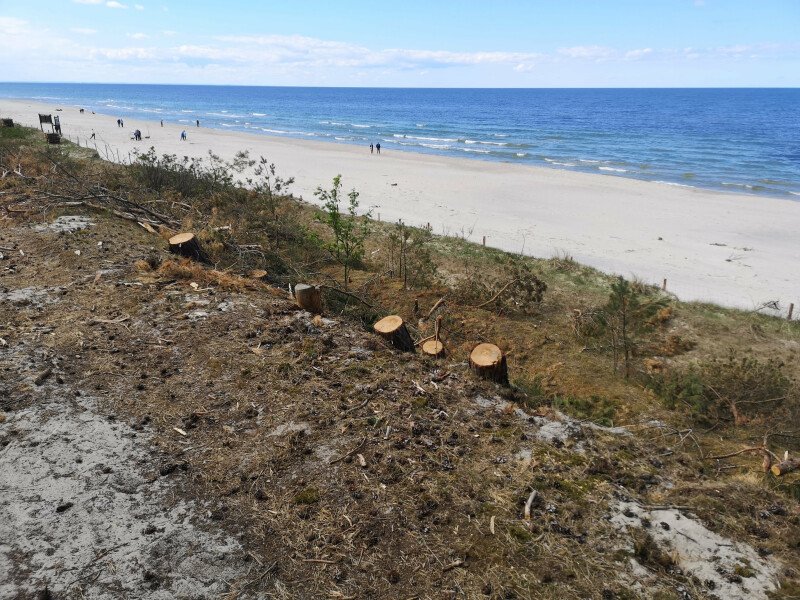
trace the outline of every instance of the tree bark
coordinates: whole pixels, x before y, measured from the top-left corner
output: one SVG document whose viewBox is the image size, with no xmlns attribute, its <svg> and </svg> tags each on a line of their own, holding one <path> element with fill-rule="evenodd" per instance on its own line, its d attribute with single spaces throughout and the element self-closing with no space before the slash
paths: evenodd
<svg viewBox="0 0 800 600">
<path fill-rule="evenodd" d="M 209 262 L 207 256 L 200 245 L 196 237 L 193 233 L 179 233 L 169 238 L 169 248 L 172 253 L 194 260 L 205 263 Z"/>
<path fill-rule="evenodd" d="M 304 284 L 297 284 L 294 288 L 295 299 L 299 307 L 313 314 L 322 314 L 322 297 L 320 287 Z"/>
<path fill-rule="evenodd" d="M 772 473 L 776 476 L 782 476 L 786 474 L 794 471 L 800 469 L 800 459 L 794 458 L 790 458 L 776 464 L 772 465 L 771 469 Z"/>
<path fill-rule="evenodd" d="M 476 374 L 482 378 L 490 380 L 503 385 L 509 385 L 506 357 L 497 345 L 486 343 L 480 343 L 472 351 L 470 355 L 469 362 L 471 368 Z"/>
<path fill-rule="evenodd" d="M 401 317 L 394 315 L 390 315 L 378 321 L 374 326 L 374 331 L 386 339 L 396 348 L 402 351 L 411 352 L 415 352 L 415 345 Z"/>
</svg>

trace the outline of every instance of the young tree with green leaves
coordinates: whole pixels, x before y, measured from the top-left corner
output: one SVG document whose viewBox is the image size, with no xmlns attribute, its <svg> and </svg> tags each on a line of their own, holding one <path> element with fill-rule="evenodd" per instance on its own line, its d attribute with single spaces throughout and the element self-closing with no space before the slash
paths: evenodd
<svg viewBox="0 0 800 600">
<path fill-rule="evenodd" d="M 619 277 L 611 286 L 611 292 L 608 302 L 599 314 L 599 325 L 609 338 L 614 360 L 614 369 L 616 373 L 621 357 L 624 362 L 624 370 L 626 379 L 630 376 L 632 359 L 635 354 L 641 335 L 653 327 L 651 319 L 660 309 L 666 306 L 666 302 L 663 298 L 647 297 L 633 288 L 623 277 Z"/>
<path fill-rule="evenodd" d="M 354 189 L 347 194 L 348 202 L 346 212 L 340 212 L 340 202 L 342 198 L 341 174 L 333 177 L 333 187 L 329 190 L 325 190 L 320 187 L 315 191 L 315 195 L 323 205 L 324 215 L 319 219 L 329 227 L 333 235 L 333 240 L 326 245 L 332 256 L 344 267 L 344 290 L 348 290 L 350 269 L 360 264 L 364 254 L 364 242 L 369 234 L 369 220 L 373 211 L 369 211 L 360 218 L 357 213 L 359 193 Z"/>
</svg>

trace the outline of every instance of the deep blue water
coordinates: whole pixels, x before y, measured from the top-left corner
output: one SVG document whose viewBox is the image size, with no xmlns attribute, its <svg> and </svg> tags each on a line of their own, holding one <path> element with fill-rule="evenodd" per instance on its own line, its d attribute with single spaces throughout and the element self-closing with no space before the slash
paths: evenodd
<svg viewBox="0 0 800 600">
<path fill-rule="evenodd" d="M 368 146 L 379 141 L 384 151 L 397 150 L 544 166 L 729 191 L 800 198 L 800 89 L 424 89 L 328 88 L 0 83 L 0 97 L 39 99 L 77 105 L 116 116 L 144 118 L 191 124 L 199 118 L 201 126 Z"/>
</svg>

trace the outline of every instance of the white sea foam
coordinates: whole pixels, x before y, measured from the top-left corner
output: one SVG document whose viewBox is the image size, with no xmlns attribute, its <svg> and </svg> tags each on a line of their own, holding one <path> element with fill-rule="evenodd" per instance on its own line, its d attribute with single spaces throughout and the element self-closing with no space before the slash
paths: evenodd
<svg viewBox="0 0 800 600">
<path fill-rule="evenodd" d="M 753 189 L 753 186 L 748 184 L 737 183 L 733 182 L 722 182 L 720 183 L 724 186 L 733 187 L 741 187 L 747 189 Z"/>
<path fill-rule="evenodd" d="M 624 173 L 629 171 L 627 169 L 623 169 L 611 167 L 606 167 L 602 166 L 604 167 L 599 167 L 599 170 L 604 171 L 615 172 L 619 172 Z"/>
<path fill-rule="evenodd" d="M 579 159 L 578 158 L 579 162 L 593 164 L 599 163 L 602 161 L 590 159 Z"/>
<path fill-rule="evenodd" d="M 361 124 L 357 124 L 353 123 L 352 126 L 356 128 L 370 128 L 373 126 L 369 125 Z"/>
<path fill-rule="evenodd" d="M 466 139 L 463 143 L 470 144 L 480 144 L 485 145 L 502 146 L 506 146 L 510 145 L 506 142 L 501 142 L 483 141 Z"/>
<path fill-rule="evenodd" d="M 420 146 L 435 149 L 449 149 L 451 145 L 443 144 L 435 144 L 421 143 Z"/>
<path fill-rule="evenodd" d="M 252 115 L 250 116 L 255 116 L 260 117 L 267 116 L 267 114 L 265 113 L 258 113 L 254 112 L 250 114 Z"/>
<path fill-rule="evenodd" d="M 465 148 L 459 148 L 459 150 L 466 152 L 478 153 L 485 154 L 489 154 L 492 152 L 488 150 L 479 149 Z"/>
<path fill-rule="evenodd" d="M 693 188 L 696 186 L 674 182 L 665 181 L 661 180 L 657 180 L 652 183 L 655 183 L 672 186 L 689 188 Z"/>
<path fill-rule="evenodd" d="M 516 156 L 519 157 L 523 157 L 527 156 L 527 153 L 523 152 L 519 152 L 521 153 L 516 153 Z"/>
<path fill-rule="evenodd" d="M 415 127 L 422 128 L 426 127 L 426 124 L 424 123 L 417 123 Z"/>
<path fill-rule="evenodd" d="M 800 196 L 800 192 L 797 192 L 789 191 L 789 194 L 796 196 Z"/>
<path fill-rule="evenodd" d="M 440 138 L 436 137 L 416 136 L 404 134 L 393 134 L 393 138 L 401 138 L 406 139 L 426 141 L 439 142 L 456 142 L 459 140 L 456 138 Z"/>
</svg>

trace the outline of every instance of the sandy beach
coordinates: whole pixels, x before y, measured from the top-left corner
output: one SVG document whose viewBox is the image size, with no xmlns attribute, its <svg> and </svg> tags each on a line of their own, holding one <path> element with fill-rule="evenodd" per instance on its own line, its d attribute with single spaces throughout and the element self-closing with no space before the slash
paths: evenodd
<svg viewBox="0 0 800 600">
<path fill-rule="evenodd" d="M 488 246 L 546 258 L 562 252 L 603 271 L 641 279 L 659 285 L 667 278 L 668 290 L 684 300 L 701 300 L 749 310 L 776 300 L 784 314 L 791 302 L 800 305 L 800 280 L 795 271 L 800 259 L 800 202 L 766 197 L 726 194 L 686 187 L 553 169 L 397 152 L 370 155 L 369 148 L 224 131 L 165 122 L 125 119 L 124 128 L 117 127 L 117 115 L 79 113 L 78 107 L 23 100 L 0 100 L 0 117 L 9 117 L 22 124 L 38 127 L 37 112 L 59 115 L 64 135 L 85 145 L 93 130 L 101 157 L 112 151 L 127 161 L 130 152 L 155 147 L 156 152 L 201 157 L 211 152 L 230 160 L 237 151 L 248 150 L 254 158 L 263 155 L 276 164 L 281 175 L 297 179 L 291 191 L 309 202 L 314 200 L 313 191 L 319 186 L 328 186 L 335 175 L 342 174 L 345 188 L 358 188 L 362 207 L 373 207 L 374 216 L 390 222 L 401 218 L 413 225 L 431 224 L 435 233 L 464 236 L 479 243 L 485 235 Z M 131 134 L 137 127 L 145 138 L 140 142 L 132 141 Z M 180 134 L 185 128 L 189 139 L 182 143 Z"/>
</svg>

